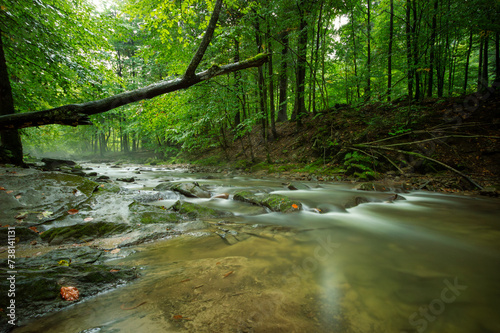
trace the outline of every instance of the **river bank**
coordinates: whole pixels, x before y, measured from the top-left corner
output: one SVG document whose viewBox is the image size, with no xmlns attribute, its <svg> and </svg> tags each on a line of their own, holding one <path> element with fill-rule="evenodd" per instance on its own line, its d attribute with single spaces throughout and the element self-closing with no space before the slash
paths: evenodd
<svg viewBox="0 0 500 333">
<path fill-rule="evenodd" d="M 42 274 L 44 283 L 30 290 L 31 295 L 19 300 L 17 333 L 30 331 L 77 332 L 124 330 L 132 328 L 176 332 L 263 332 L 292 331 L 356 333 L 362 332 L 414 331 L 422 327 L 419 321 L 410 320 L 414 311 L 432 301 L 449 282 L 459 284 L 460 298 L 429 328 L 429 332 L 469 332 L 481 327 L 494 331 L 498 329 L 494 313 L 486 309 L 496 309 L 498 272 L 494 263 L 500 255 L 498 247 L 498 199 L 445 194 L 365 183 L 364 189 L 351 182 L 339 182 L 244 175 L 229 169 L 205 170 L 179 165 L 171 166 L 90 163 L 62 169 L 67 172 L 2 167 L 0 175 L 2 221 L 8 221 L 0 230 L 15 226 L 19 239 L 15 241 L 18 268 L 17 283 L 28 286 L 37 278 L 29 274 Z M 80 300 L 70 301 L 61 298 L 60 288 L 68 285 L 80 291 Z M 2 282 L 0 291 L 3 297 L 9 286 Z M 1 257 L 6 259 L 7 249 L 2 247 Z M 83 275 L 69 274 L 81 270 Z M 40 311 L 49 313 L 40 318 Z"/>
</svg>

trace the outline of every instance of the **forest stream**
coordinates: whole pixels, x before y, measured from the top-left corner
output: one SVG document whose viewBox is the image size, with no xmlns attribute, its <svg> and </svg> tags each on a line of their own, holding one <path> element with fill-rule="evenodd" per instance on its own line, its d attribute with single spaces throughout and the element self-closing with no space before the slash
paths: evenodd
<svg viewBox="0 0 500 333">
<path fill-rule="evenodd" d="M 222 218 L 201 219 L 212 229 L 204 227 L 186 229 L 183 233 L 124 248 L 117 257 L 105 263 L 114 265 L 135 266 L 140 270 L 139 278 L 119 287 L 82 300 L 57 312 L 25 321 L 12 332 L 333 332 L 413 332 L 444 333 L 500 332 L 498 313 L 500 306 L 500 201 L 494 198 L 457 196 L 421 191 L 402 193 L 357 190 L 352 183 L 293 182 L 293 190 L 285 186 L 283 179 L 265 179 L 219 174 L 192 174 L 185 170 L 136 166 L 111 167 L 103 164 L 83 164 L 112 179 L 135 177 L 135 182 L 119 184 L 131 193 L 149 195 L 160 182 L 195 183 L 211 192 L 211 198 L 189 198 L 172 191 L 164 191 L 160 199 L 149 203 L 167 209 L 179 200 L 231 213 Z M 301 204 L 301 210 L 282 213 L 232 199 L 235 192 L 244 190 L 260 195 L 265 193 L 283 195 Z M 101 211 L 119 211 L 124 208 L 122 203 L 102 202 Z M 73 217 L 52 222 L 52 227 L 71 224 Z M 229 199 L 214 197 L 228 193 Z"/>
</svg>

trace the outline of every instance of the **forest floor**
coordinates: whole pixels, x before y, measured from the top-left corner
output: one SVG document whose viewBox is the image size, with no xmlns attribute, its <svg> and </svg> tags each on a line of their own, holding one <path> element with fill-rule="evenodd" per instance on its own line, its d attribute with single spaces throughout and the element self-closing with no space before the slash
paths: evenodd
<svg viewBox="0 0 500 333">
<path fill-rule="evenodd" d="M 269 132 L 267 145 L 261 126 L 257 126 L 245 137 L 237 139 L 226 133 L 226 146 L 185 156 L 199 169 L 211 170 L 223 166 L 259 176 L 274 176 L 299 180 L 343 180 L 362 181 L 377 180 L 383 183 L 403 182 L 416 188 L 448 192 L 458 192 L 478 190 L 478 186 L 487 189 L 482 193 L 497 196 L 500 189 L 500 95 L 487 91 L 462 97 L 431 99 L 410 103 L 406 101 L 370 103 L 356 106 L 341 105 L 305 118 L 301 127 L 295 122 L 289 121 L 276 124 L 277 139 Z"/>
<path fill-rule="evenodd" d="M 373 102 L 357 105 L 337 105 L 333 108 L 309 115 L 302 120 L 302 126 L 297 128 L 297 122 L 289 121 L 276 124 L 276 139 L 269 129 L 267 144 L 263 134 L 262 126 L 255 126 L 252 131 L 241 138 L 236 138 L 230 133 L 220 134 L 220 147 L 197 152 L 185 153 L 164 162 L 151 152 L 135 153 L 134 160 L 156 164 L 182 163 L 194 171 L 217 172 L 229 170 L 258 177 L 277 177 L 289 180 L 336 181 L 374 181 L 384 184 L 408 185 L 413 188 L 444 192 L 480 193 L 498 197 L 500 188 L 500 94 L 489 90 L 483 93 L 451 98 L 427 99 L 417 102 L 400 101 L 388 102 Z M 124 156 L 111 157 L 115 160 Z"/>
</svg>

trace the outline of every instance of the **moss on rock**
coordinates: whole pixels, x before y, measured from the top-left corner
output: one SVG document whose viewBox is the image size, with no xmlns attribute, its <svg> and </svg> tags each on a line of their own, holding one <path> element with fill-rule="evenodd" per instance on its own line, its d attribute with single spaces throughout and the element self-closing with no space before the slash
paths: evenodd
<svg viewBox="0 0 500 333">
<path fill-rule="evenodd" d="M 105 237 L 110 235 L 124 232 L 131 228 L 128 225 L 115 223 L 103 222 L 98 222 L 96 223 L 89 223 L 85 224 L 62 227 L 53 228 L 46 231 L 41 234 L 41 239 L 53 244 L 58 244 L 72 242 L 84 242 L 92 240 L 99 237 Z"/>
<path fill-rule="evenodd" d="M 194 203 L 185 202 L 178 200 L 171 208 L 171 210 L 181 213 L 192 219 L 201 218 L 216 218 L 232 216 L 232 213 L 214 209 L 202 206 Z"/>
<path fill-rule="evenodd" d="M 161 206 L 146 205 L 136 202 L 129 205 L 129 209 L 132 214 L 133 223 L 150 224 L 155 223 L 177 223 L 181 221 L 182 217 L 176 212 L 170 210 L 166 210 L 165 207 Z"/>
<path fill-rule="evenodd" d="M 23 320 L 59 310 L 76 302 L 63 300 L 60 295 L 61 287 L 66 286 L 72 286 L 78 288 L 80 295 L 80 299 L 97 294 L 138 277 L 137 269 L 123 266 L 108 266 L 96 261 L 100 256 L 101 251 L 88 247 L 82 247 L 73 249 L 55 250 L 44 255 L 27 258 L 19 258 L 16 262 L 16 315 Z M 8 292 L 10 281 L 3 278 L 0 282 L 0 293 L 5 296 Z M 62 266 L 57 262 L 60 257 L 72 262 L 67 266 Z M 0 316 L 0 326 L 5 324 L 6 316 Z M 1 267 L 6 267 L 6 260 L 0 260 Z M 88 260 L 98 262 L 92 265 Z M 87 258 L 81 261 L 77 258 Z"/>
<path fill-rule="evenodd" d="M 302 205 L 300 202 L 292 200 L 286 196 L 275 194 L 266 194 L 258 195 L 254 193 L 247 191 L 240 191 L 234 194 L 234 200 L 245 202 L 255 205 L 265 207 L 275 212 L 287 213 L 301 210 Z"/>
</svg>

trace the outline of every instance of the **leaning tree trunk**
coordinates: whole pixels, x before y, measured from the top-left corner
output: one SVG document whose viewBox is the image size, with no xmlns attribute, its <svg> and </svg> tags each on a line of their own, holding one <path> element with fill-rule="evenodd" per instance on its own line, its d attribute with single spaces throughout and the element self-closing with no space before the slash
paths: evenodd
<svg viewBox="0 0 500 333">
<path fill-rule="evenodd" d="M 221 66 L 214 65 L 209 69 L 196 74 L 196 69 L 201 61 L 215 30 L 222 4 L 222 0 L 217 0 L 214 7 L 214 11 L 199 47 L 182 77 L 167 81 L 163 81 L 132 91 L 126 92 L 100 100 L 79 104 L 71 104 L 48 110 L 26 113 L 0 115 L 0 131 L 20 128 L 37 126 L 49 124 L 58 124 L 74 126 L 92 124 L 88 116 L 103 113 L 118 107 L 143 100 L 148 99 L 171 92 L 187 88 L 200 82 L 205 81 L 217 76 L 252 67 L 259 67 L 268 61 L 268 54 L 260 54 L 252 58 L 245 61 Z"/>
</svg>

